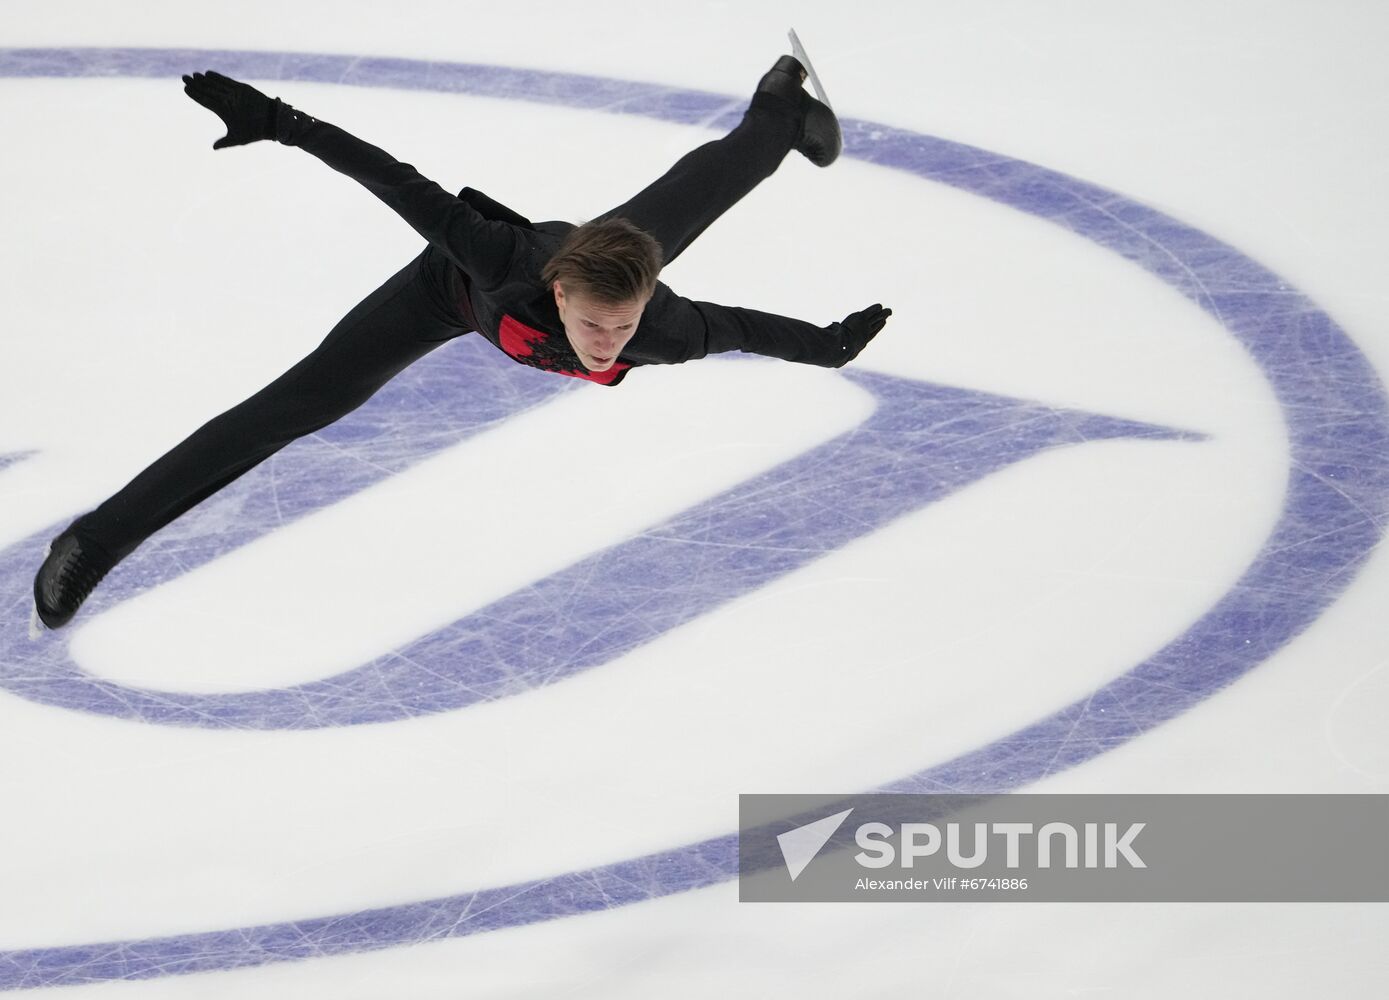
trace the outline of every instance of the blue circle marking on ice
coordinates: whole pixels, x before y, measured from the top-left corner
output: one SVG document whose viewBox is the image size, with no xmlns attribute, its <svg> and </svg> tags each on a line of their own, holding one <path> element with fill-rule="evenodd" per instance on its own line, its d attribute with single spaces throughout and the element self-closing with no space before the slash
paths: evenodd
<svg viewBox="0 0 1389 1000">
<path fill-rule="evenodd" d="M 1083 699 L 1014 734 L 886 786 L 895 791 L 1007 791 L 1099 755 L 1183 712 L 1256 666 L 1313 623 L 1347 586 L 1384 532 L 1389 504 L 1389 406 L 1376 373 L 1346 335 L 1315 304 L 1235 249 L 1127 198 L 1053 171 L 960 144 L 868 122 L 845 120 L 845 155 L 944 183 L 1049 220 L 1126 257 L 1206 310 L 1248 349 L 1283 408 L 1292 461 L 1284 507 L 1264 547 L 1237 583 L 1176 641 Z M 513 886 L 344 915 L 200 934 L 0 953 L 0 988 L 25 988 L 208 971 L 389 947 L 447 935 L 458 936 L 616 906 L 724 881 L 737 875 L 735 834 L 627 861 Z M 498 67 L 310 54 L 136 49 L 0 49 L 0 77 L 171 77 L 209 64 L 238 77 L 443 91 L 601 110 L 719 128 L 735 124 L 744 102 L 726 97 L 621 81 Z M 363 693 L 336 707 L 315 700 L 311 687 L 200 700 L 129 689 L 87 675 L 70 662 L 59 638 L 31 645 L 23 638 L 28 586 L 48 531 L 0 552 L 0 583 L 9 612 L 0 643 L 0 683 L 13 693 L 50 704 L 149 722 L 294 728 L 328 708 L 330 726 L 403 717 L 465 705 L 449 683 L 382 711 Z M 973 432 L 925 444 L 912 456 L 935 473 L 963 460 L 967 467 L 953 483 L 895 470 L 906 486 L 883 503 L 869 531 L 983 475 L 1042 450 L 1096 437 L 1172 438 L 1177 432 L 1088 414 L 1055 413 L 1033 404 L 875 374 L 845 372 L 877 398 L 878 410 L 857 430 L 877 453 L 902 446 L 946 413 Z M 450 443 L 570 385 L 510 364 L 472 337 L 446 348 L 472 354 L 412 369 L 409 386 L 388 387 L 371 405 L 393 407 L 392 434 L 410 435 L 409 392 L 446 405 L 459 430 Z M 377 474 L 335 465 L 329 454 L 347 444 L 370 456 L 373 444 L 368 424 L 345 421 L 329 430 L 331 448 L 300 441 L 294 460 L 306 478 L 334 482 L 334 501 L 424 456 L 420 450 L 402 456 L 396 441 Z M 176 545 L 182 570 L 248 541 L 199 531 L 194 516 L 172 544 L 156 536 L 125 566 L 127 584 L 109 587 L 94 612 L 173 572 L 167 545 Z M 1002 402 L 1010 427 L 1032 417 L 1037 430 L 1014 449 L 973 461 L 968 443 Z M 845 485 L 818 479 L 799 458 L 764 475 L 797 485 L 791 496 Z M 652 552 L 618 546 L 605 555 L 628 573 L 658 571 Z M 796 565 L 736 564 L 716 570 L 746 574 L 755 588 Z M 676 601 L 665 612 L 664 629 L 710 609 Z M 525 687 L 525 663 L 498 679 L 491 697 Z M 669 539 L 689 538 L 698 518 L 675 518 L 664 529 Z M 604 662 L 646 639 L 634 634 L 603 650 Z M 828 553 L 854 537 L 816 535 L 817 554 Z M 724 522 L 745 525 L 764 512 L 747 505 Z M 392 670 L 385 661 L 362 668 L 379 680 Z M 512 606 L 524 616 L 545 606 L 538 600 Z M 253 479 L 242 496 L 255 503 Z M 595 664 L 565 663 L 570 672 Z"/>
</svg>

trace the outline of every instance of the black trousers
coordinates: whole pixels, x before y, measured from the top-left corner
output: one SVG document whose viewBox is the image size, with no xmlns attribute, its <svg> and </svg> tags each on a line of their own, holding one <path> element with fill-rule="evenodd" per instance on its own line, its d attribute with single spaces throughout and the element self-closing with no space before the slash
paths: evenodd
<svg viewBox="0 0 1389 1000">
<path fill-rule="evenodd" d="M 309 355 L 257 393 L 202 426 L 93 511 L 78 519 L 76 529 L 118 558 L 124 558 L 147 537 L 298 438 L 319 430 L 360 406 L 396 374 L 443 343 L 469 331 L 454 294 L 455 265 L 430 246 L 350 311 Z M 662 244 L 668 264 L 719 216 L 776 170 L 795 142 L 795 119 L 774 106 L 758 107 L 756 103 L 731 134 L 693 149 L 652 185 L 602 217 L 623 217 L 651 233 Z"/>
</svg>

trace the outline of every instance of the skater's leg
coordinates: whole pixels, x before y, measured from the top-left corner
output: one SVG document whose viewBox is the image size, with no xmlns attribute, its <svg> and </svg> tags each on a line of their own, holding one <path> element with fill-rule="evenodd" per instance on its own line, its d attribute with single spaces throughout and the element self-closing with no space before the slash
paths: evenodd
<svg viewBox="0 0 1389 1000">
<path fill-rule="evenodd" d="M 665 263 L 670 263 L 709 225 L 776 170 L 795 143 L 800 125 L 792 106 L 784 102 L 768 100 L 758 95 L 738 126 L 726 136 L 702 145 L 684 156 L 661 177 L 630 200 L 599 218 L 622 217 L 653 235 L 662 246 Z"/>
<path fill-rule="evenodd" d="M 440 300 L 440 261 L 427 250 L 347 314 L 313 352 L 261 391 L 204 425 L 141 473 L 125 487 L 75 524 L 78 531 L 119 561 L 147 537 L 299 437 L 325 427 L 362 404 L 394 375 L 445 341 L 466 332 L 456 314 L 451 314 Z"/>
</svg>

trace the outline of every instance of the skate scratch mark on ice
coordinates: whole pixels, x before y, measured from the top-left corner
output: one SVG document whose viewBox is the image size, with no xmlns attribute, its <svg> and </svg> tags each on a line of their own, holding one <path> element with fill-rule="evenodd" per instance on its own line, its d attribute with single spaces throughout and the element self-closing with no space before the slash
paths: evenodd
<svg viewBox="0 0 1389 1000">
<path fill-rule="evenodd" d="M 672 537 L 664 534 L 642 533 L 632 537 L 683 547 L 697 548 L 702 547 L 723 549 L 816 555 L 825 554 L 824 548 L 750 542 L 725 542 L 707 539 L 684 537 Z"/>
<path fill-rule="evenodd" d="M 190 714 L 203 719 L 219 728 L 234 729 L 252 732 L 251 728 L 231 723 L 209 712 L 190 707 L 172 699 L 162 692 L 153 689 L 133 688 L 128 689 L 118 685 L 107 683 L 101 683 L 101 691 L 117 703 L 126 706 L 125 718 L 140 718 L 149 714 L 148 706 L 139 705 L 131 699 L 131 695 L 136 695 L 168 710 L 171 716 Z"/>
<path fill-rule="evenodd" d="M 570 672 L 572 663 L 581 658 L 585 652 L 603 637 L 603 631 L 614 631 L 614 627 L 630 616 L 630 609 L 615 621 L 609 621 L 606 629 L 595 632 L 568 656 L 556 658 L 551 668 L 528 671 L 523 675 L 532 688 L 549 686 L 558 679 L 562 679 Z M 586 573 L 575 578 L 559 602 L 557 612 L 567 614 L 575 604 L 581 604 L 583 596 L 591 591 L 593 582 L 602 567 L 600 558 L 591 558 L 585 561 Z M 539 680 L 534 679 L 538 674 Z"/>
<path fill-rule="evenodd" d="M 478 898 L 478 893 L 472 893 L 467 899 L 461 910 L 456 916 L 448 930 L 434 934 L 435 939 L 440 939 L 454 936 L 460 927 L 472 917 L 474 905 Z"/>
<path fill-rule="evenodd" d="M 270 500 L 275 509 L 275 523 L 282 526 L 285 522 L 285 515 L 284 508 L 280 506 L 280 483 L 278 455 L 272 455 L 266 465 L 265 476 L 270 480 Z"/>
<path fill-rule="evenodd" d="M 1099 712 L 1106 713 L 1111 708 L 1115 710 L 1115 714 L 1120 715 L 1136 731 L 1142 727 L 1142 720 L 1134 715 L 1130 707 L 1130 702 L 1114 698 L 1110 698 L 1105 706 Z"/>
<path fill-rule="evenodd" d="M 730 100 L 726 103 L 712 110 L 690 124 L 707 129 L 714 129 L 725 123 L 726 118 L 736 115 L 741 115 L 744 105 L 740 102 Z"/>
<path fill-rule="evenodd" d="M 1360 533 L 1365 526 L 1377 527 L 1373 519 L 1366 518 L 1351 523 L 1339 525 L 1332 529 L 1312 535 L 1298 538 L 1285 545 L 1277 546 L 1271 546 L 1260 554 L 1265 556 L 1280 555 L 1332 538 L 1343 536 L 1349 533 L 1353 534 Z"/>
<path fill-rule="evenodd" d="M 1359 511 L 1363 516 L 1366 523 L 1377 524 L 1378 520 L 1377 515 L 1363 503 L 1348 493 L 1340 482 L 1330 478 L 1319 471 L 1301 461 L 1295 459 L 1291 464 L 1292 468 L 1317 481 L 1343 498 L 1348 505 Z"/>
<path fill-rule="evenodd" d="M 435 678 L 459 690 L 465 691 L 475 696 L 477 702 L 487 702 L 495 700 L 495 695 L 485 692 L 466 683 L 456 674 L 445 674 L 397 650 L 385 655 L 381 660 L 394 660 L 406 663 L 421 673 Z"/>
<path fill-rule="evenodd" d="M 348 448 L 329 438 L 324 436 L 319 432 L 306 436 L 319 445 L 335 452 L 348 461 L 380 473 L 383 478 L 394 475 L 397 471 L 372 460 L 358 451 Z"/>
<path fill-rule="evenodd" d="M 557 883 L 559 878 L 524 884 L 508 895 L 503 896 L 474 911 L 473 905 L 482 892 L 470 893 L 464 906 L 468 914 L 467 920 L 461 918 L 455 921 L 454 928 L 456 929 L 466 923 L 472 922 L 486 913 L 512 902 L 541 888 L 547 888 Z M 440 910 L 456 902 L 456 896 L 434 901 Z"/>
<path fill-rule="evenodd" d="M 1078 200 L 1106 218 L 1140 241 L 1158 250 L 1183 273 L 1188 276 L 1195 287 L 1202 295 L 1196 299 L 1210 311 L 1223 326 L 1229 327 L 1230 323 L 1217 305 L 1216 299 L 1202 278 L 1165 244 L 1117 216 L 1102 204 L 1080 192 L 1072 190 L 1069 193 Z M 1140 261 L 1135 261 L 1142 266 L 1146 266 Z M 1114 201 L 1112 196 L 1106 200 Z"/>
<path fill-rule="evenodd" d="M 1380 660 L 1368 670 L 1348 683 L 1325 710 L 1322 721 L 1323 740 L 1329 752 L 1335 757 L 1348 769 L 1362 776 L 1378 779 L 1384 778 L 1389 772 L 1367 770 L 1348 758 L 1342 751 L 1334 735 L 1333 726 L 1334 721 L 1343 704 L 1349 700 L 1353 692 L 1357 691 L 1371 679 L 1389 669 L 1389 661 Z"/>
<path fill-rule="evenodd" d="M 1074 737 L 1082 722 L 1087 719 L 1091 705 L 1097 692 L 1092 692 L 1077 710 L 1073 709 L 1074 713 L 1071 726 L 1065 735 L 1061 737 L 1051 758 L 1042 768 L 1037 780 L 1045 779 L 1053 773 L 1056 765 L 1064 751 L 1069 748 Z"/>
</svg>

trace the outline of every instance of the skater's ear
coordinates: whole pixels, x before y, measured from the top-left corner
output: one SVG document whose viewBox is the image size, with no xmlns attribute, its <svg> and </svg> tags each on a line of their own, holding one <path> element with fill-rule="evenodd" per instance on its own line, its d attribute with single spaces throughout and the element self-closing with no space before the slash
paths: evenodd
<svg viewBox="0 0 1389 1000">
<path fill-rule="evenodd" d="M 564 288 L 561 282 L 557 279 L 552 282 L 552 292 L 557 309 L 562 311 L 566 308 L 572 305 L 572 294 L 567 296 Z"/>
</svg>

